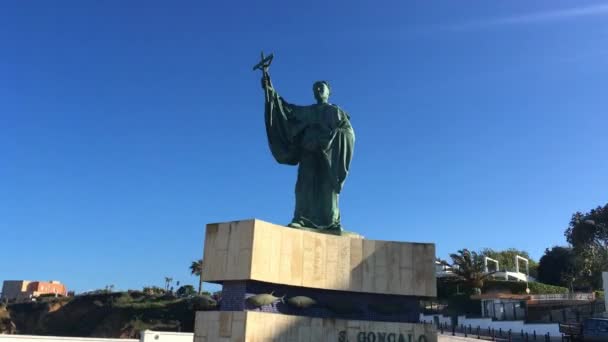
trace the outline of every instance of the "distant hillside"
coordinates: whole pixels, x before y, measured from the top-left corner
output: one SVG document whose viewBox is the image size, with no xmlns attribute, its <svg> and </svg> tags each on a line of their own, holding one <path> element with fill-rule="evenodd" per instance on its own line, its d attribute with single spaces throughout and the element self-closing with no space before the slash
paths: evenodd
<svg viewBox="0 0 608 342">
<path fill-rule="evenodd" d="M 43 298 L 38 302 L 11 304 L 4 308 L 0 306 L 0 333 L 15 334 L 28 334 L 62 336 L 98 337 L 119 338 L 139 338 L 139 331 L 147 329 L 166 331 L 172 331 L 193 332 L 195 311 L 216 309 L 216 302 L 208 296 L 201 296 L 186 298 L 177 298 L 173 296 L 161 295 L 147 295 L 141 292 L 133 292 L 86 295 L 62 298 Z"/>
</svg>

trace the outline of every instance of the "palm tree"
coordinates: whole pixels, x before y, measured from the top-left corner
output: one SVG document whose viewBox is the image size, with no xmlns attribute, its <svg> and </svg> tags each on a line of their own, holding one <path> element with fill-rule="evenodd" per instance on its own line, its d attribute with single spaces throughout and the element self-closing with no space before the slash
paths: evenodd
<svg viewBox="0 0 608 342">
<path fill-rule="evenodd" d="M 474 289 L 474 291 L 480 293 L 485 279 L 491 276 L 495 272 L 487 273 L 489 274 L 484 273 L 484 264 L 483 257 L 475 252 L 472 252 L 467 249 L 458 250 L 458 253 L 449 254 L 453 262 L 453 273 L 457 275 Z"/>
<path fill-rule="evenodd" d="M 173 280 L 173 278 L 171 277 L 165 277 L 165 289 L 168 293 L 171 284 Z"/>
<path fill-rule="evenodd" d="M 203 263 L 202 259 L 197 260 L 199 261 L 193 261 L 190 266 L 191 274 L 199 277 L 199 281 L 198 292 L 199 296 L 202 292 L 202 279 Z"/>
</svg>

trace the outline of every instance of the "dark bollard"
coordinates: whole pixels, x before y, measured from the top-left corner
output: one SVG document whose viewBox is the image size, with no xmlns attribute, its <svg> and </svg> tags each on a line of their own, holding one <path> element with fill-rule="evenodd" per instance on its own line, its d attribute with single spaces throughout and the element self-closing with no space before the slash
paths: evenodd
<svg viewBox="0 0 608 342">
<path fill-rule="evenodd" d="M 522 328 L 521 333 L 521 339 L 525 338 L 524 337 L 524 332 Z"/>
<path fill-rule="evenodd" d="M 493 341 L 497 340 L 495 338 L 495 331 L 496 330 L 492 329 L 492 341 Z"/>
<path fill-rule="evenodd" d="M 528 342 L 529 341 L 529 337 L 528 332 L 525 332 L 525 341 Z"/>
<path fill-rule="evenodd" d="M 456 325 L 452 325 L 452 336 L 455 336 Z"/>
<path fill-rule="evenodd" d="M 465 326 L 464 332 L 464 336 L 465 338 L 468 337 L 467 330 Z"/>
<path fill-rule="evenodd" d="M 510 328 L 508 331 L 508 341 L 511 342 L 512 340 L 512 333 Z"/>
<path fill-rule="evenodd" d="M 477 332 L 477 339 L 480 339 L 480 328 L 478 325 Z"/>
<path fill-rule="evenodd" d="M 502 337 L 502 328 L 499 328 L 499 336 Z"/>
<path fill-rule="evenodd" d="M 536 332 L 534 329 L 533 334 L 533 340 L 536 341 Z"/>
<path fill-rule="evenodd" d="M 469 326 L 469 334 L 472 334 L 472 327 L 470 323 Z"/>
<path fill-rule="evenodd" d="M 443 334 L 444 332 L 443 324 L 440 323 L 439 325 L 440 327 L 440 333 Z"/>
</svg>

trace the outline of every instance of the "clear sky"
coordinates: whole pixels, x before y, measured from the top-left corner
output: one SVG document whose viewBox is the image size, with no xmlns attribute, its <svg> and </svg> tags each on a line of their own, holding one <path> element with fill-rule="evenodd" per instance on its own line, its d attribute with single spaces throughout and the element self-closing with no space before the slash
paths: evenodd
<svg viewBox="0 0 608 342">
<path fill-rule="evenodd" d="M 371 239 L 435 242 L 440 258 L 462 248 L 521 248 L 538 259 L 547 247 L 565 243 L 563 233 L 574 211 L 585 211 L 608 202 L 608 116 L 608 1 L 165 1 L 4 1 L 0 4 L 0 279 L 59 279 L 78 292 L 114 284 L 118 290 L 163 284 L 164 275 L 193 285 L 197 281 L 188 272 L 190 262 L 201 257 L 205 223 L 256 217 L 273 223 L 289 223 L 293 211 L 296 168 L 277 164 L 268 150 L 263 121 L 263 98 L 259 72 L 252 71 L 261 50 L 276 53 L 270 74 L 279 93 L 291 103 L 312 104 L 311 84 L 318 79 L 329 80 L 333 91 L 332 101 L 350 113 L 357 138 L 353 163 L 340 201 L 344 226 Z"/>
</svg>

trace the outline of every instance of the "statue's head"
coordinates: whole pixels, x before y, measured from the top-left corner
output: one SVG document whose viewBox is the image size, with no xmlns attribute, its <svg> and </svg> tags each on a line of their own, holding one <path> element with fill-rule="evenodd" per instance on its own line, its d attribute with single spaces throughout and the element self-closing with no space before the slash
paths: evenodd
<svg viewBox="0 0 608 342">
<path fill-rule="evenodd" d="M 326 81 L 318 81 L 313 84 L 313 90 L 314 96 L 318 103 L 327 103 L 330 95 L 331 89 L 329 83 Z"/>
</svg>

